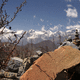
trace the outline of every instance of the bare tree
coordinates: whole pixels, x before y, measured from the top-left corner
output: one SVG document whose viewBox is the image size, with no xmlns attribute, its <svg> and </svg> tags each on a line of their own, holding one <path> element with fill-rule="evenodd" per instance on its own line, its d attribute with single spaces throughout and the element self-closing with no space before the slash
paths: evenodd
<svg viewBox="0 0 80 80">
<path fill-rule="evenodd" d="M 0 7 L 0 30 L 2 28 L 2 30 L 0 31 L 0 35 L 2 35 L 3 36 L 3 34 L 8 34 L 9 32 L 4 32 L 4 30 L 6 27 L 9 27 L 10 30 L 12 27 L 8 24 L 13 21 L 15 18 L 17 16 L 18 12 L 22 11 L 22 9 L 21 8 L 27 3 L 26 0 L 20 4 L 20 6 L 16 7 L 16 11 L 14 13 L 13 17 L 10 20 L 7 19 L 10 17 L 10 15 L 8 15 L 6 10 L 3 10 L 3 7 L 5 6 L 8 1 L 8 0 L 2 0 L 2 3 Z M 6 63 L 7 64 L 7 61 L 10 59 L 10 56 L 12 55 L 18 43 L 20 42 L 21 39 L 22 39 L 26 32 L 25 32 L 21 35 L 21 37 L 19 38 L 19 40 L 17 40 L 17 35 L 15 34 L 16 32 L 10 32 L 10 33 L 12 33 L 14 36 L 15 38 L 14 42 L 10 37 L 8 38 L 10 42 L 11 41 L 11 43 L 13 43 L 14 45 L 10 51 L 7 48 L 10 46 L 6 47 L 7 51 L 5 51 L 4 47 L 5 48 L 4 45 L 0 45 L 0 52 L 6 52 L 7 56 L 6 56 L 6 59 L 4 60 L 5 61 L 3 64 L 3 65 Z M 16 42 L 16 44 L 14 44 Z M 0 55 L 2 55 L 1 53 Z M 9 52 L 8 52 L 9 51 Z M 8 53 L 8 54 L 7 54 Z"/>
<path fill-rule="evenodd" d="M 22 10 L 21 7 L 22 9 L 22 5 L 23 7 L 25 3 L 26 5 L 26 0 L 18 7 L 15 9 L 17 9 L 15 13 L 14 11 L 14 14 L 13 19 L 12 17 L 10 21 L 7 19 L 10 17 L 7 13 L 5 9 L 5 11 L 3 10 L 4 4 L 5 6 L 8 1 L 9 0 L 2 0 L 2 3 L 0 9 L 0 28 L 4 27 L 9 26 L 9 23 L 13 21 L 17 15 L 18 12 Z M 5 14 L 3 14 L 4 11 Z M 8 28 L 11 29 L 11 27 Z"/>
</svg>

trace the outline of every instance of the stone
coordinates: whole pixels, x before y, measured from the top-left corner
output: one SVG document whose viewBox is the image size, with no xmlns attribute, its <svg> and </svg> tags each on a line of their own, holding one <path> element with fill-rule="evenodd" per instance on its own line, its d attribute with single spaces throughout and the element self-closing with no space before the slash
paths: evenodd
<svg viewBox="0 0 80 80">
<path fill-rule="evenodd" d="M 58 73 L 59 73 L 65 69 L 68 69 L 79 64 L 80 62 L 80 51 L 77 49 L 73 48 L 70 46 L 63 46 L 57 49 L 53 52 L 48 52 L 44 54 L 34 62 L 35 63 L 31 66 L 30 67 L 20 78 L 20 80 L 55 80 L 55 78 L 56 78 Z M 58 79 L 61 80 L 63 79 Z"/>
<path fill-rule="evenodd" d="M 23 65 L 23 60 L 17 57 L 11 57 L 10 61 L 8 62 L 7 67 L 10 71 L 14 71 L 17 72 L 19 68 L 19 67 Z"/>
</svg>

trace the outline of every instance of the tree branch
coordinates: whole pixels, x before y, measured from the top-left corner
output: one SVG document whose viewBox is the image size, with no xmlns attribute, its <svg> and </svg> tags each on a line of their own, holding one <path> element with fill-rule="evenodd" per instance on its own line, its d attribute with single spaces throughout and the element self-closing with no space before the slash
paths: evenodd
<svg viewBox="0 0 80 80">
<path fill-rule="evenodd" d="M 4 65 L 7 65 L 7 63 L 10 59 L 10 57 L 13 53 L 13 52 L 15 49 L 17 45 L 23 37 L 25 35 L 26 31 L 25 31 L 18 41 L 14 46 L 13 48 L 4 62 L 3 66 Z"/>
<path fill-rule="evenodd" d="M 14 13 L 13 19 L 12 17 L 11 20 L 8 22 L 12 22 L 15 18 L 18 12 L 21 11 L 22 6 L 25 6 L 23 5 L 27 3 L 26 0 L 19 6 L 21 7 L 17 7 L 17 11 L 15 12 Z"/>
</svg>

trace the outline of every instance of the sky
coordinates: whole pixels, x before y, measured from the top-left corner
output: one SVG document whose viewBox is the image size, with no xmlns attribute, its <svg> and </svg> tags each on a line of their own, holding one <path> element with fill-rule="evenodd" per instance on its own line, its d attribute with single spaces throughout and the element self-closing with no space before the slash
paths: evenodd
<svg viewBox="0 0 80 80">
<path fill-rule="evenodd" d="M 32 29 L 36 30 L 40 30 L 44 28 L 47 30 L 49 29 L 54 30 L 58 29 L 56 28 L 59 27 L 64 31 L 67 31 L 65 30 L 75 26 L 80 26 L 80 0 L 26 0 L 27 2 L 27 4 L 26 5 L 22 7 L 22 11 L 18 13 L 16 17 L 9 25 L 12 26 L 13 31 L 14 30 L 28 30 Z M 13 17 L 15 10 L 16 12 L 16 7 L 17 7 L 25 0 L 8 0 L 8 1 L 4 7 L 3 10 L 7 9 L 6 10 L 8 15 L 10 15 L 9 20 Z M 3 0 L 0 0 L 0 6 L 2 2 L 2 1 Z"/>
</svg>

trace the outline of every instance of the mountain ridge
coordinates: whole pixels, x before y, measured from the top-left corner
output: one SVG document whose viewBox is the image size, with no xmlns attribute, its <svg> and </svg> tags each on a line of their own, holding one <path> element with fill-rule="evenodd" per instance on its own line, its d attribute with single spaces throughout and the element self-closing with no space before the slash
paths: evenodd
<svg viewBox="0 0 80 80">
<path fill-rule="evenodd" d="M 59 42 L 59 37 L 61 36 L 61 41 L 63 41 L 64 39 L 67 38 L 69 35 L 74 37 L 75 31 L 76 29 L 67 29 L 66 32 L 57 29 L 55 32 L 54 30 L 53 31 L 49 29 L 48 30 L 42 29 L 42 30 L 33 30 L 33 29 L 30 29 L 29 31 L 26 31 L 26 34 L 24 35 L 23 39 L 20 41 L 20 46 L 23 43 L 23 45 L 27 44 L 27 43 L 31 43 L 32 40 L 32 43 L 36 44 L 37 43 L 41 42 L 41 41 L 50 40 L 53 41 L 54 40 L 56 45 Z M 1 41 L 8 41 L 8 37 L 10 37 L 13 40 L 15 39 L 15 36 L 11 32 L 15 32 L 16 35 L 17 35 L 17 37 L 19 39 L 21 36 L 23 34 L 24 30 L 16 30 L 16 31 L 13 30 L 10 30 L 6 28 L 4 30 L 3 32 L 5 32 L 5 34 L 2 35 L 0 35 L 0 39 Z M 80 34 L 80 29 L 77 30 L 79 31 Z M 2 29 L 0 29 L 0 32 Z M 8 33 L 6 33 L 7 31 Z M 9 33 L 10 32 L 10 33 Z"/>
</svg>

